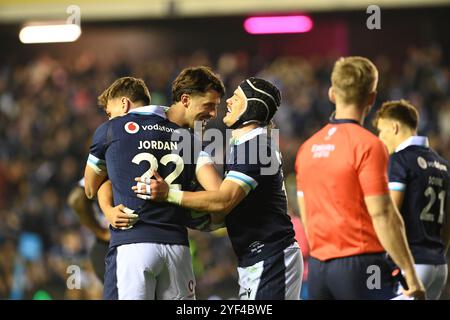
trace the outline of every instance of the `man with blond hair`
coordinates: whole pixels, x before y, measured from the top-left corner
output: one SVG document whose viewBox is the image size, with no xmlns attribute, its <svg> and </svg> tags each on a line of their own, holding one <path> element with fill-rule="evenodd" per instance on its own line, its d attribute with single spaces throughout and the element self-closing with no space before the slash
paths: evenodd
<svg viewBox="0 0 450 320">
<path fill-rule="evenodd" d="M 385 102 L 377 113 L 374 124 L 379 130 L 379 137 L 386 145 L 391 155 L 389 165 L 389 188 L 394 203 L 401 213 L 405 223 L 407 239 L 415 261 L 415 268 L 418 275 L 425 287 L 428 299 L 438 300 L 447 280 L 448 269 L 445 256 L 448 249 L 450 237 L 450 220 L 449 187 L 450 181 L 448 162 L 430 148 L 427 137 L 417 135 L 417 128 L 419 120 L 419 113 L 412 104 L 405 100 Z"/>
<path fill-rule="evenodd" d="M 384 145 L 377 137 L 361 126 L 375 99 L 379 72 L 371 61 L 362 57 L 346 57 L 338 60 L 334 66 L 331 78 L 332 85 L 329 90 L 329 99 L 336 105 L 336 110 L 329 123 L 315 134 L 300 147 L 296 162 L 298 200 L 310 247 L 309 295 L 311 299 L 390 299 L 394 297 L 394 283 L 385 255 L 385 250 L 404 272 L 409 289 L 404 291 L 405 295 L 420 299 L 424 298 L 424 289 L 414 270 L 414 262 L 407 244 L 403 222 L 389 195 L 387 176 L 388 156 Z"/>
</svg>

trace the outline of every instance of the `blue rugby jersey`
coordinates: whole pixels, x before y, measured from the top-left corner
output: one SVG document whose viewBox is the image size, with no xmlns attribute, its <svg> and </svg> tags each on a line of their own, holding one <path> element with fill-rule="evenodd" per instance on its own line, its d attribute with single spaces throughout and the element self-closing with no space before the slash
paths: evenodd
<svg viewBox="0 0 450 320">
<path fill-rule="evenodd" d="M 237 183 L 243 188 L 247 195 L 226 217 L 226 225 L 233 248 L 238 258 L 239 266 L 243 267 L 250 266 L 271 256 L 284 249 L 295 241 L 293 226 L 287 212 L 287 200 L 281 162 L 281 156 L 276 146 L 271 144 L 271 140 L 267 133 L 266 128 L 256 128 L 246 134 L 232 144 L 230 157 L 225 165 L 226 179 Z"/>
<path fill-rule="evenodd" d="M 110 227 L 111 231 L 111 246 L 132 243 L 145 242 L 188 245 L 187 231 L 185 226 L 189 218 L 189 214 L 184 208 L 168 203 L 158 203 L 137 198 L 131 187 L 136 184 L 134 178 L 149 173 L 151 169 L 156 170 L 172 187 L 176 186 L 184 190 L 192 190 L 196 187 L 195 178 L 195 159 L 199 154 L 201 147 L 197 153 L 192 148 L 194 137 L 188 130 L 180 128 L 175 124 L 167 120 L 164 109 L 158 106 L 151 105 L 133 109 L 126 115 L 109 120 L 100 126 L 95 132 L 88 160 L 88 165 L 98 172 L 106 170 L 113 187 L 114 205 L 122 204 L 134 210 L 139 216 L 139 220 L 131 229 L 121 230 Z"/>
<path fill-rule="evenodd" d="M 428 138 L 419 136 L 413 136 L 400 144 L 390 159 L 389 168 L 389 189 L 404 192 L 403 206 L 400 210 L 405 223 L 407 238 L 416 264 L 445 264 L 444 247 L 441 236 L 442 225 L 445 213 L 446 202 L 449 195 L 449 163 L 428 146 Z"/>
</svg>

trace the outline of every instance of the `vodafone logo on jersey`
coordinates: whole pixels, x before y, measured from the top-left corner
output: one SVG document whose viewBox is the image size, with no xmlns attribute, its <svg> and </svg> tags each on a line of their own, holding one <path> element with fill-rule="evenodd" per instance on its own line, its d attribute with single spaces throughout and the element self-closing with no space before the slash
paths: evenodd
<svg viewBox="0 0 450 320">
<path fill-rule="evenodd" d="M 138 124 L 134 122 L 127 122 L 124 127 L 126 132 L 132 134 L 134 134 L 138 132 L 140 128 Z"/>
</svg>

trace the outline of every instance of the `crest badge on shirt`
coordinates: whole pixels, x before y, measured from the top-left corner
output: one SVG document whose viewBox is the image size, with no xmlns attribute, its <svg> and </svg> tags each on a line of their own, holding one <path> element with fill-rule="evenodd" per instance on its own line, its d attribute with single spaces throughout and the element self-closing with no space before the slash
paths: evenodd
<svg viewBox="0 0 450 320">
<path fill-rule="evenodd" d="M 423 168 L 421 169 L 426 170 L 428 166 L 427 163 L 427 162 L 423 157 L 419 156 L 417 159 L 417 162 L 420 168 Z"/>
</svg>

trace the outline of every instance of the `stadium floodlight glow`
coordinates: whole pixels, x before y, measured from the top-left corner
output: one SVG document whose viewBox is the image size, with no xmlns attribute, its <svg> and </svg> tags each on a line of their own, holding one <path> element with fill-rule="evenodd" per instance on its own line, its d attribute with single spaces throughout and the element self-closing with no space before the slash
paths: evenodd
<svg viewBox="0 0 450 320">
<path fill-rule="evenodd" d="M 21 30 L 19 34 L 19 38 L 21 42 L 26 44 L 33 43 L 47 43 L 68 42 L 72 42 L 77 40 L 81 34 L 81 29 L 79 25 L 75 24 L 67 24 L 62 22 L 59 24 L 42 24 L 30 25 L 24 26 Z"/>
<path fill-rule="evenodd" d="M 296 15 L 294 16 L 276 16 L 254 17 L 247 18 L 244 22 L 244 27 L 247 32 L 251 34 L 272 34 L 295 33 L 302 33 L 309 32 L 313 27 L 313 22 L 311 18 L 307 16 L 301 15 Z"/>
</svg>

